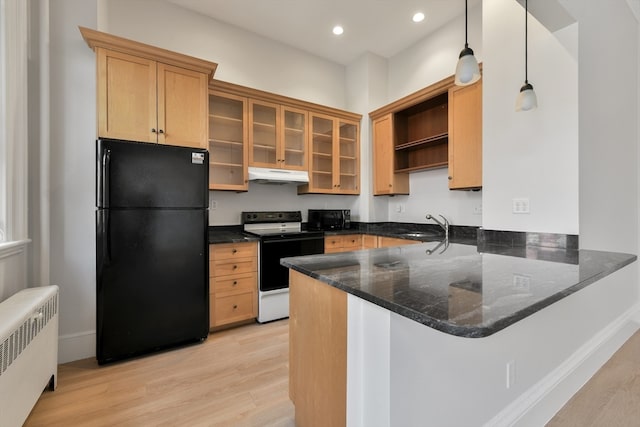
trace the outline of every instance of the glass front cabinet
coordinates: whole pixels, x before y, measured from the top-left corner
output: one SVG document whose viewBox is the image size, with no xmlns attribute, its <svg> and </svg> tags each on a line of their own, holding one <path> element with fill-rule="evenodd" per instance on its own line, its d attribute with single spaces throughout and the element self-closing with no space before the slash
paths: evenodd
<svg viewBox="0 0 640 427">
<path fill-rule="evenodd" d="M 346 194 L 359 194 L 360 183 L 359 164 L 359 123 L 345 120 L 330 116 L 310 113 L 310 156 L 309 175 L 310 181 L 308 185 L 299 187 L 299 193 L 323 193 Z"/>
<path fill-rule="evenodd" d="M 246 147 L 247 133 L 247 99 L 243 97 L 212 91 L 209 96 L 209 186 L 210 190 L 225 190 L 248 191 L 247 165 L 248 153 Z"/>
</svg>

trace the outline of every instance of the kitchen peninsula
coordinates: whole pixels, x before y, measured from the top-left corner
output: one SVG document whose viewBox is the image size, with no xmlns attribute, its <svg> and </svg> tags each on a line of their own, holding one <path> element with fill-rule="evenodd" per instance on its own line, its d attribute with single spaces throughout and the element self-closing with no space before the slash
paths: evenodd
<svg viewBox="0 0 640 427">
<path fill-rule="evenodd" d="M 584 306 L 581 293 L 616 293 L 615 282 L 605 278 L 634 261 L 635 255 L 586 250 L 544 249 L 525 251 L 523 256 L 503 255 L 504 251 L 452 243 L 444 247 L 439 241 L 421 244 L 329 255 L 320 255 L 282 259 L 281 264 L 291 269 L 290 356 L 290 396 L 295 404 L 297 425 L 338 425 L 361 426 L 474 425 L 495 424 L 505 408 L 524 395 L 531 394 L 582 342 L 575 332 L 576 323 L 588 322 L 603 315 L 610 308 Z"/>
</svg>

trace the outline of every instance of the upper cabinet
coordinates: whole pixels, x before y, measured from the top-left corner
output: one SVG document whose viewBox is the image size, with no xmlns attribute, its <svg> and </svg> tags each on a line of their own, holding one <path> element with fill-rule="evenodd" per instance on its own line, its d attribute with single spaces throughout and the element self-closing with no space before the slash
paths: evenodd
<svg viewBox="0 0 640 427">
<path fill-rule="evenodd" d="M 210 114 L 210 188 L 216 190 L 248 191 L 247 166 L 309 171 L 309 184 L 298 186 L 298 193 L 341 194 L 360 194 L 360 155 L 359 130 L 361 115 L 222 81 L 214 80 L 210 87 L 209 109 L 216 112 Z M 244 146 L 244 152 L 239 151 Z"/>
<path fill-rule="evenodd" d="M 409 194 L 409 175 L 406 173 L 396 173 L 395 160 L 394 125 L 394 114 L 388 113 L 383 116 L 373 120 L 372 126 L 373 130 L 374 193 L 376 195 Z"/>
<path fill-rule="evenodd" d="M 199 148 L 208 148 L 208 84 L 218 64 L 190 57 L 100 32 L 80 27 L 84 39 L 97 54 L 97 94 L 98 136 L 103 137 Z"/>
<path fill-rule="evenodd" d="M 409 172 L 448 167 L 449 189 L 477 189 L 482 187 L 482 85 L 481 81 L 467 87 L 455 87 L 452 76 L 435 84 L 370 113 L 373 129 L 374 163 L 374 195 L 409 194 Z"/>
<path fill-rule="evenodd" d="M 256 100 L 250 100 L 249 107 L 249 120 L 250 124 L 249 143 L 249 166 L 297 170 L 307 170 L 307 141 L 308 137 L 307 112 L 282 105 Z"/>
<path fill-rule="evenodd" d="M 461 87 L 455 86 L 449 89 L 448 99 L 449 103 L 449 135 L 448 160 L 449 172 L 448 176 L 450 189 L 461 189 L 480 188 L 482 184 L 482 80 L 473 85 Z"/>
<path fill-rule="evenodd" d="M 209 181 L 209 189 L 214 190 L 224 190 L 247 191 L 248 187 L 247 167 L 248 153 L 246 141 L 248 132 L 247 107 L 247 98 L 213 90 L 209 96 Z"/>
<path fill-rule="evenodd" d="M 309 183 L 298 187 L 298 194 L 312 193 L 331 194 L 359 194 L 360 179 L 359 146 L 359 123 L 331 116 L 312 113 L 310 117 L 311 129 Z"/>
</svg>

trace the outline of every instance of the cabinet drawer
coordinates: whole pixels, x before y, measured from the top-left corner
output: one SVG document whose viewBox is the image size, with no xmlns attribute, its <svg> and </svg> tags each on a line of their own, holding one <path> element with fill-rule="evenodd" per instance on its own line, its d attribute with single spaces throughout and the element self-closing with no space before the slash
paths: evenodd
<svg viewBox="0 0 640 427">
<path fill-rule="evenodd" d="M 343 236 L 326 236 L 325 239 L 325 252 L 329 252 L 334 249 L 341 249 L 343 245 Z"/>
<path fill-rule="evenodd" d="M 378 236 L 372 235 L 363 235 L 362 238 L 362 247 L 365 249 L 377 248 L 378 245 L 377 240 L 378 240 Z"/>
<path fill-rule="evenodd" d="M 343 237 L 342 235 L 343 244 L 343 248 L 348 251 L 353 250 L 357 250 L 361 248 L 362 244 L 362 236 L 360 235 L 344 235 Z"/>
<path fill-rule="evenodd" d="M 249 273 L 257 271 L 257 259 L 253 257 L 251 258 L 243 258 L 231 260 L 218 260 L 210 261 L 210 277 L 217 277 L 235 274 Z"/>
<path fill-rule="evenodd" d="M 257 242 L 243 242 L 241 243 L 232 243 L 216 244 L 210 245 L 210 260 L 230 260 L 238 258 L 254 257 L 257 256 Z"/>
<path fill-rule="evenodd" d="M 216 326 L 248 319 L 256 317 L 256 298 L 254 292 L 247 292 L 241 294 L 218 297 L 214 298 L 211 325 Z"/>
<path fill-rule="evenodd" d="M 378 247 L 388 247 L 405 245 L 412 244 L 418 244 L 422 242 L 408 239 L 406 239 L 379 236 L 378 243 Z"/>
<path fill-rule="evenodd" d="M 254 273 L 248 273 L 244 274 L 241 274 L 229 276 L 223 276 L 222 278 L 214 277 L 210 279 L 210 292 L 219 295 L 223 293 L 231 293 L 229 292 L 238 293 L 244 291 L 252 291 L 257 290 L 257 275 Z"/>
</svg>

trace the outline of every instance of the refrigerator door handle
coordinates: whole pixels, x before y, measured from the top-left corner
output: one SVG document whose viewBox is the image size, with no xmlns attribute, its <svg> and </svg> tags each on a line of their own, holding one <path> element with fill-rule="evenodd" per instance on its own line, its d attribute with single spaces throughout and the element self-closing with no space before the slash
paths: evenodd
<svg viewBox="0 0 640 427">
<path fill-rule="evenodd" d="M 111 151 L 110 149 L 105 149 L 102 154 L 101 165 L 101 172 L 100 176 L 102 177 L 99 188 L 100 193 L 99 198 L 102 208 L 110 208 L 110 196 L 109 192 L 110 190 L 109 186 L 110 182 L 110 173 Z"/>
<path fill-rule="evenodd" d="M 111 250 L 110 219 L 110 214 L 108 209 L 100 209 L 98 212 L 98 224 L 97 224 L 100 248 L 99 249 L 99 253 L 100 255 L 98 263 L 99 265 L 106 266 L 110 265 L 111 261 Z"/>
</svg>

